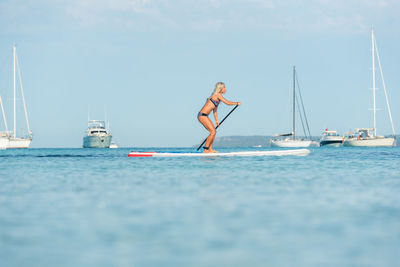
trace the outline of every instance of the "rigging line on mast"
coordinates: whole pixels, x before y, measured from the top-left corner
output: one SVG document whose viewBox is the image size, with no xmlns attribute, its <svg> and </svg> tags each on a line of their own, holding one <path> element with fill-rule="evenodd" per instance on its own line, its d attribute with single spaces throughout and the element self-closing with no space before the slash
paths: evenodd
<svg viewBox="0 0 400 267">
<path fill-rule="evenodd" d="M 374 39 L 375 49 L 378 61 L 379 69 L 380 69 L 380 73 L 384 90 L 386 102 L 388 110 L 390 120 L 392 129 L 393 135 L 396 136 L 393 122 L 392 117 L 389 101 L 388 96 L 386 89 L 386 87 L 384 79 L 383 72 L 380 60 L 378 49 L 375 37 L 374 35 Z"/>
<path fill-rule="evenodd" d="M 296 102 L 299 107 L 299 103 L 298 96 L 295 91 L 297 74 L 295 67 L 294 65 L 293 72 L 293 94 L 293 129 L 295 129 L 295 125 L 296 107 Z M 305 133 L 304 123 L 303 121 L 301 109 L 298 107 L 299 115 L 300 118 L 304 136 L 307 136 L 306 131 Z M 295 139 L 295 137 L 293 134 L 293 139 Z M 294 133 L 294 130 L 293 131 Z"/>
<path fill-rule="evenodd" d="M 302 114 L 301 110 L 299 108 L 299 115 L 301 122 L 303 130 L 304 136 L 307 137 L 307 135 L 304 125 Z M 296 101 L 299 106 L 299 102 L 297 94 L 296 95 Z"/>
<path fill-rule="evenodd" d="M 5 126 L 6 133 L 7 135 L 9 134 L 7 122 L 4 109 L 3 102 L 1 96 L 0 97 L 0 105 L 2 112 L 3 119 Z"/>
<path fill-rule="evenodd" d="M 298 80 L 297 75 L 296 76 L 296 81 L 298 90 L 302 108 L 305 119 L 306 124 L 308 132 L 309 138 L 311 138 L 311 135 L 308 122 L 304 106 L 302 97 L 301 92 L 301 91 Z"/>
<path fill-rule="evenodd" d="M 21 94 L 24 107 L 25 119 L 26 119 L 27 129 L 29 134 L 31 134 L 29 122 L 28 117 L 26 106 L 22 81 L 22 77 L 20 67 L 18 56 L 16 56 L 17 67 L 19 79 L 20 85 Z"/>
</svg>

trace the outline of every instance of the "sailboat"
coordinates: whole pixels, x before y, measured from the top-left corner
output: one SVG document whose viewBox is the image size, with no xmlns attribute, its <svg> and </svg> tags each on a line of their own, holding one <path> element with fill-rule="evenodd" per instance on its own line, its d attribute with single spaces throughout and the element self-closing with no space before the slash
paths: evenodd
<svg viewBox="0 0 400 267">
<path fill-rule="evenodd" d="M 6 127 L 6 131 L 9 142 L 8 143 L 7 148 L 28 148 L 32 140 L 32 133 L 30 129 L 26 105 L 23 88 L 19 63 L 17 55 L 16 47 L 14 44 L 13 49 L 13 107 L 13 131 L 9 133 L 5 117 L 4 118 Z M 17 113 L 16 115 L 17 107 L 16 109 L 17 104 L 16 99 L 17 101 L 17 79 L 19 83 L 20 92 L 24 109 L 26 124 L 27 132 L 28 132 L 26 137 L 18 137 L 17 134 Z M 17 77 L 17 70 L 18 72 L 18 80 Z"/>
<path fill-rule="evenodd" d="M 343 146 L 360 147 L 392 147 L 395 143 L 395 133 L 388 97 L 384 80 L 383 75 L 382 68 L 373 29 L 371 31 L 372 55 L 372 81 L 373 103 L 373 128 L 356 128 L 356 134 L 350 137 L 345 138 L 343 141 Z M 380 75 L 382 82 L 385 94 L 387 107 L 390 120 L 394 137 L 377 136 L 376 117 L 376 98 L 375 75 L 375 54 L 377 58 L 380 71 Z"/>
<path fill-rule="evenodd" d="M 293 116 L 292 114 L 293 120 L 292 119 L 293 124 L 292 133 L 282 134 L 279 135 L 280 138 L 270 140 L 271 146 L 278 147 L 308 147 L 312 144 L 312 140 L 307 140 L 301 139 L 296 139 L 295 129 L 296 127 L 296 115 L 296 69 L 294 65 L 293 68 Z M 303 113 L 307 127 L 308 129 L 308 124 L 301 96 L 299 93 L 301 102 L 303 108 L 302 112 L 299 108 L 299 112 L 304 132 L 305 132 L 302 116 L 301 114 Z M 309 128 L 308 131 L 310 137 L 310 133 Z"/>
</svg>

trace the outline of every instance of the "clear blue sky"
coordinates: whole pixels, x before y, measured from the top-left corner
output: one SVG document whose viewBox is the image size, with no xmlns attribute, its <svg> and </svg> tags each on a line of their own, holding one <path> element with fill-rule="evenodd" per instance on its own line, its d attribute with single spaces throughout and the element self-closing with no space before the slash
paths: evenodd
<svg viewBox="0 0 400 267">
<path fill-rule="evenodd" d="M 208 134 L 197 121 L 196 115 L 217 82 L 222 80 L 227 86 L 226 99 L 243 103 L 222 126 L 217 135 L 271 135 L 291 130 L 291 106 L 292 66 L 296 65 L 312 135 L 319 135 L 324 128 L 335 129 L 341 133 L 357 127 L 372 127 L 371 63 L 370 27 L 374 27 L 396 128 L 400 133 L 400 76 L 398 72 L 400 57 L 400 2 L 396 0 L 334 1 L 319 0 L 309 1 L 289 0 L 283 1 L 241 0 L 230 1 L 216 0 L 110 0 L 0 0 L 0 93 L 6 103 L 8 123 L 12 128 L 12 85 L 10 68 L 13 42 L 17 44 L 31 126 L 34 136 L 32 147 L 80 147 L 87 125 L 88 111 L 92 119 L 103 119 L 105 108 L 115 142 L 123 146 L 192 146 L 202 141 Z M 382 109 L 378 114 L 378 134 L 390 134 L 391 130 L 384 102 L 383 87 L 378 83 L 378 106 Z M 218 110 L 221 119 L 232 107 L 222 105 Z"/>
</svg>

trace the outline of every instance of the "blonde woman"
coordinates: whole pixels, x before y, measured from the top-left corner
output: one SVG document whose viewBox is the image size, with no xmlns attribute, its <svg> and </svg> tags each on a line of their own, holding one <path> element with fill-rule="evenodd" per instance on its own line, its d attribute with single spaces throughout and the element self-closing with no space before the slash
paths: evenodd
<svg viewBox="0 0 400 267">
<path fill-rule="evenodd" d="M 226 88 L 224 82 L 218 82 L 215 86 L 215 88 L 212 94 L 208 99 L 200 111 L 197 117 L 199 121 L 210 133 L 203 148 L 204 148 L 203 153 L 213 153 L 217 152 L 212 148 L 216 133 L 216 130 L 214 125 L 208 116 L 212 110 L 214 115 L 216 126 L 220 125 L 219 124 L 217 112 L 218 106 L 221 101 L 228 105 L 241 105 L 241 102 L 232 102 L 225 99 L 222 95 L 226 93 Z"/>
</svg>

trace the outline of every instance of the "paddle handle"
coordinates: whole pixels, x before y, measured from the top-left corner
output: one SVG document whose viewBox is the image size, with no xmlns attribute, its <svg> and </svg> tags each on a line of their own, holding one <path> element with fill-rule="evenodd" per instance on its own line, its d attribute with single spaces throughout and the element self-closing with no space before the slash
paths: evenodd
<svg viewBox="0 0 400 267">
<path fill-rule="evenodd" d="M 236 105 L 223 119 L 219 124 L 220 125 L 217 125 L 215 129 L 217 129 L 225 120 L 239 105 Z M 205 142 L 206 142 L 207 138 L 206 138 L 197 149 L 197 151 L 202 147 Z"/>
</svg>

